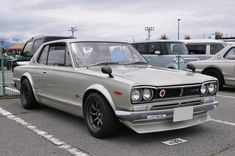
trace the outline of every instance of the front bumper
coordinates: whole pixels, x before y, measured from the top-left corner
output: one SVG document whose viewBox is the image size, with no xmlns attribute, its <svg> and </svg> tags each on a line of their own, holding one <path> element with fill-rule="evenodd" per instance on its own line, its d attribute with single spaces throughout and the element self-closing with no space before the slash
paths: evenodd
<svg viewBox="0 0 235 156">
<path fill-rule="evenodd" d="M 173 122 L 174 110 L 174 109 L 157 110 L 141 111 L 136 112 L 115 110 L 115 112 L 120 121 L 128 127 L 134 130 L 135 132 L 140 133 L 146 133 L 157 132 L 173 130 L 185 128 L 201 124 L 210 121 L 211 118 L 207 112 L 214 109 L 218 106 L 218 101 L 213 101 L 215 102 L 205 103 L 200 105 L 194 106 L 193 107 L 193 117 L 192 119 L 175 122 Z M 155 118 L 149 118 L 149 116 L 153 116 Z"/>
<path fill-rule="evenodd" d="M 160 120 L 172 118 L 174 113 L 174 109 L 167 109 L 163 110 L 158 110 L 140 111 L 133 112 L 129 111 L 126 111 L 116 110 L 115 113 L 118 118 L 123 120 L 133 122 L 133 121 L 148 120 L 148 116 L 154 115 L 157 117 L 154 119 L 160 119 Z M 212 110 L 218 106 L 218 102 L 217 101 L 213 101 L 215 102 L 206 103 L 199 105 L 193 107 L 193 112 L 195 113 L 206 112 L 210 110 Z"/>
</svg>

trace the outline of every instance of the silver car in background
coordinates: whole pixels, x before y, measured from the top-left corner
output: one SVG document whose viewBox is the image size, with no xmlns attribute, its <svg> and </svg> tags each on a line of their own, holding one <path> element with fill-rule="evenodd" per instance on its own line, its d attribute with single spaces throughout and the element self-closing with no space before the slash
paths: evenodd
<svg viewBox="0 0 235 156">
<path fill-rule="evenodd" d="M 230 45 L 220 40 L 204 39 L 191 39 L 189 40 L 182 40 L 186 45 L 187 48 L 189 52 L 189 55 L 193 55 L 198 57 L 200 60 L 204 60 L 208 59 L 213 56 L 218 52 L 224 48 L 225 47 Z"/>
<path fill-rule="evenodd" d="M 139 133 L 143 133 L 156 132 L 184 128 L 204 123 L 210 120 L 209 111 L 217 107 L 218 103 L 215 99 L 217 91 L 217 80 L 212 77 L 191 72 L 181 71 L 166 69 L 159 69 L 148 64 L 145 60 L 130 44 L 119 42 L 89 41 L 67 40 L 59 40 L 45 43 L 38 49 L 38 50 L 27 65 L 16 67 L 14 71 L 14 81 L 17 88 L 20 92 L 21 103 L 24 108 L 29 109 L 37 108 L 40 103 L 84 118 L 85 122 L 90 133 L 97 138 L 107 137 L 115 134 L 119 129 L 119 124 L 121 123 Z"/>
<path fill-rule="evenodd" d="M 199 60 L 197 56 L 189 55 L 188 56 L 188 51 L 184 43 L 180 41 L 160 40 L 155 41 L 137 42 L 131 44 L 137 49 L 139 53 L 143 55 L 146 60 L 152 65 L 158 67 L 162 67 L 171 69 L 175 69 L 186 70 L 186 66 L 188 62 L 195 61 Z"/>
<path fill-rule="evenodd" d="M 211 57 L 211 58 L 207 60 L 197 61 L 189 63 L 190 64 L 194 66 L 197 73 L 201 73 L 203 74 L 212 76 L 218 79 L 219 84 L 219 88 L 222 89 L 224 85 L 231 86 L 235 86 L 235 45 L 231 45 L 233 46 L 228 46 L 223 49 L 215 55 Z"/>
</svg>

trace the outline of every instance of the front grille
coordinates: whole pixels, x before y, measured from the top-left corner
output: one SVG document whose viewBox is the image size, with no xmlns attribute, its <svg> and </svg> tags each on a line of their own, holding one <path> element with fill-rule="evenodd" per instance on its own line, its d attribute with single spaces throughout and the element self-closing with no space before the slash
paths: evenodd
<svg viewBox="0 0 235 156">
<path fill-rule="evenodd" d="M 193 86 L 191 87 L 185 87 L 183 88 L 183 92 L 182 96 L 188 96 L 195 95 L 199 95 L 202 93 L 200 92 L 201 86 Z"/>
<path fill-rule="evenodd" d="M 203 104 L 202 103 L 202 102 L 201 100 L 197 100 L 195 101 L 191 101 L 179 103 L 175 103 L 160 105 L 156 105 L 152 106 L 152 108 L 150 109 L 155 110 L 160 110 L 169 109 L 173 109 L 179 107 L 194 106 Z"/>
<path fill-rule="evenodd" d="M 186 85 L 184 86 L 176 86 L 162 87 L 158 87 L 155 89 L 154 90 L 153 100 L 162 100 L 170 98 L 174 98 L 190 96 L 199 96 L 201 95 L 200 91 L 201 85 Z M 163 91 L 165 91 L 165 95 L 161 97 L 160 94 L 161 91 L 165 90 Z"/>
</svg>

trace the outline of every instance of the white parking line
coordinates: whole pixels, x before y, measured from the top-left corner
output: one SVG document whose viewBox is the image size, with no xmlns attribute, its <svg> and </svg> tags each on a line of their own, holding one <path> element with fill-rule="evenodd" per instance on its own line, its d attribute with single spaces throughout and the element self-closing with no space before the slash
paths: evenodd
<svg viewBox="0 0 235 156">
<path fill-rule="evenodd" d="M 211 119 L 211 121 L 219 123 L 228 125 L 233 126 L 235 126 L 235 123 L 231 123 L 231 122 L 224 121 L 213 119 Z"/>
<path fill-rule="evenodd" d="M 58 138 L 57 138 L 50 134 L 42 130 L 41 130 L 34 125 L 30 124 L 32 123 L 27 122 L 24 120 L 16 116 L 0 107 L 0 114 L 12 120 L 28 129 L 40 136 L 47 140 L 59 148 L 75 156 L 89 156 L 89 154 L 77 148 L 73 147 L 73 146 L 66 143 L 62 141 Z"/>
<path fill-rule="evenodd" d="M 217 96 L 226 98 L 230 98 L 235 99 L 235 97 L 234 96 L 230 96 L 220 95 L 217 94 Z"/>
<path fill-rule="evenodd" d="M 17 90 L 9 87 L 5 87 L 6 89 L 17 93 L 21 93 Z"/>
</svg>

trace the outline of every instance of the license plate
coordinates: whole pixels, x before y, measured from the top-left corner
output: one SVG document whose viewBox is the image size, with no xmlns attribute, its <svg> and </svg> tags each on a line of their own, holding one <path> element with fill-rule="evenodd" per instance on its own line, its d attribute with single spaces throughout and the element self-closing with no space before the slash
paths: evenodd
<svg viewBox="0 0 235 156">
<path fill-rule="evenodd" d="M 183 121 L 192 119 L 193 117 L 193 108 L 192 106 L 190 107 L 185 107 L 175 108 L 174 111 L 173 118 L 173 122 Z"/>
</svg>

